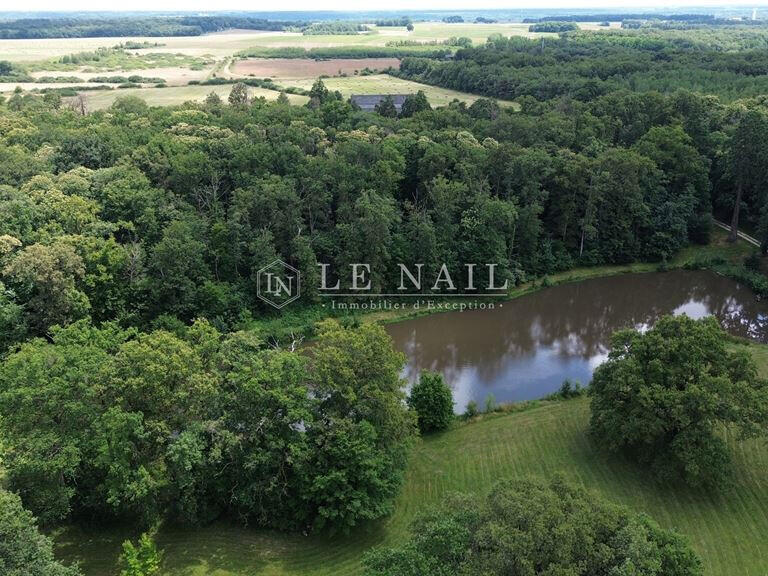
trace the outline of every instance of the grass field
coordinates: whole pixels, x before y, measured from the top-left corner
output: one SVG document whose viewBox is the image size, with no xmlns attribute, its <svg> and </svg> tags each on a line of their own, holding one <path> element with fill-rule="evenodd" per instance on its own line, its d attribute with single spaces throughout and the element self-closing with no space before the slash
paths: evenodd
<svg viewBox="0 0 768 576">
<path fill-rule="evenodd" d="M 232 88 L 232 85 L 192 85 L 187 86 L 160 88 L 131 88 L 100 91 L 91 91 L 83 92 L 87 101 L 88 110 L 97 110 L 109 107 L 118 97 L 131 95 L 141 98 L 151 106 L 164 106 L 180 104 L 186 101 L 202 101 L 210 92 L 217 92 L 225 102 Z M 263 97 L 269 100 L 274 100 L 279 96 L 279 92 L 260 88 L 248 87 L 250 97 Z M 287 94 L 289 100 L 295 104 L 305 104 L 309 99 L 304 96 Z"/>
<path fill-rule="evenodd" d="M 377 74 L 366 76 L 333 77 L 322 79 L 328 90 L 338 90 L 345 97 L 355 94 L 410 94 L 422 89 L 433 106 L 443 106 L 456 99 L 470 104 L 481 97 L 477 95 L 419 83 L 383 74 Z M 314 78 L 279 81 L 283 86 L 295 86 L 307 89 L 311 88 Z M 500 106 L 516 107 L 518 105 L 513 102 L 499 101 Z"/>
<path fill-rule="evenodd" d="M 165 553 L 165 576 L 236 576 L 276 575 L 339 576 L 360 574 L 360 556 L 372 545 L 404 539 L 408 524 L 417 511 L 439 500 L 440 496 L 451 491 L 484 491 L 499 479 L 529 476 L 546 477 L 559 472 L 612 500 L 649 514 L 663 525 L 674 528 L 686 535 L 703 559 L 707 576 L 765 576 L 768 561 L 768 449 L 764 440 L 739 442 L 729 437 L 735 472 L 731 489 L 719 494 L 656 484 L 642 469 L 621 459 L 607 456 L 595 448 L 587 435 L 588 400 L 579 400 L 557 403 L 546 403 L 516 413 L 493 415 L 419 442 L 413 452 L 404 488 L 397 502 L 395 515 L 385 521 L 337 539 L 279 535 L 222 525 L 195 530 L 163 529 L 158 540 Z M 59 538 L 60 552 L 69 559 L 81 558 L 87 576 L 111 576 L 120 540 L 128 535 L 123 533 L 69 531 Z M 751 346 L 759 351 L 760 360 L 766 360 L 765 347 Z"/>
<path fill-rule="evenodd" d="M 116 37 L 45 39 L 0 40 L 0 59 L 15 62 L 25 62 L 51 59 L 78 52 L 94 50 L 101 47 L 111 47 L 129 41 L 156 43 L 163 45 L 134 51 L 136 53 L 181 53 L 194 56 L 212 55 L 219 58 L 223 58 L 257 43 L 265 36 L 272 35 L 281 36 L 280 32 L 230 31 L 205 35 L 185 37 Z"/>
<path fill-rule="evenodd" d="M 157 43 L 162 45 L 131 52 L 137 54 L 159 53 L 182 54 L 197 58 L 205 57 L 216 61 L 200 70 L 192 70 L 188 67 L 131 69 L 125 73 L 164 78 L 172 89 L 147 88 L 135 93 L 152 105 L 170 105 L 203 98 L 211 90 L 204 87 L 183 85 L 192 80 L 202 80 L 213 75 L 236 78 L 250 75 L 283 79 L 282 85 L 309 88 L 317 76 L 338 74 L 339 69 L 352 75 L 348 77 L 329 78 L 326 82 L 329 88 L 339 91 L 346 97 L 352 94 L 409 93 L 424 90 L 433 106 L 445 105 L 455 98 L 470 103 L 477 99 L 475 95 L 420 84 L 383 75 L 354 76 L 352 71 L 366 67 L 373 68 L 394 63 L 394 59 L 372 59 L 370 63 L 329 61 L 321 62 L 297 60 L 270 65 L 267 69 L 248 60 L 230 64 L 233 54 L 251 47 L 279 47 L 292 46 L 311 47 L 357 45 L 384 46 L 387 42 L 406 39 L 420 41 L 444 40 L 452 36 L 466 36 L 481 44 L 491 34 L 532 36 L 527 31 L 528 25 L 508 23 L 490 24 L 451 24 L 429 22 L 419 23 L 411 34 L 403 28 L 374 28 L 376 33 L 347 36 L 304 36 L 300 33 L 232 31 L 193 37 L 140 37 L 19 40 L 0 40 L 0 60 L 34 63 L 34 76 L 78 76 L 86 84 L 89 77 L 122 74 L 117 68 L 108 72 L 78 70 L 59 72 L 45 69 L 40 63 L 73 53 L 114 46 L 129 41 Z M 108 106 L 121 94 L 134 92 L 128 90 L 119 92 L 85 92 L 93 111 Z M 57 83 L 9 83 L 0 85 L 0 92 L 12 91 L 19 85 L 25 90 L 73 87 L 77 84 Z M 276 94 L 261 91 L 266 98 L 275 98 Z M 217 87 L 216 92 L 223 93 L 224 87 Z M 293 97 L 296 102 L 304 101 Z"/>
<path fill-rule="evenodd" d="M 303 47 L 307 48 L 335 46 L 383 46 L 392 41 L 407 40 L 422 42 L 441 41 L 454 36 L 470 37 L 476 45 L 482 43 L 491 35 L 538 37 L 553 35 L 528 32 L 528 24 L 512 23 L 478 24 L 471 23 L 449 24 L 438 22 L 416 22 L 414 32 L 409 32 L 403 27 L 372 27 L 372 32 L 355 35 L 329 36 L 305 36 L 299 33 L 236 30 L 191 37 L 134 37 L 0 40 L 0 59 L 29 65 L 36 76 L 77 76 L 86 83 L 89 77 L 97 75 L 119 75 L 125 72 L 151 77 L 164 78 L 169 86 L 181 86 L 192 80 L 202 80 L 214 74 L 228 76 L 249 75 L 292 79 L 288 85 L 308 87 L 319 74 L 337 74 L 340 68 L 348 74 L 367 65 L 350 64 L 350 70 L 333 62 L 312 62 L 316 70 L 286 71 L 286 66 L 296 67 L 297 63 L 285 65 L 280 70 L 255 70 L 250 62 L 238 62 L 230 66 L 230 61 L 236 53 L 249 48 Z M 116 46 L 127 41 L 144 42 L 161 45 L 132 51 L 135 55 L 158 54 L 180 54 L 208 61 L 201 69 L 193 70 L 186 65 L 175 68 L 152 65 L 124 70 L 118 66 L 105 71 L 92 71 L 87 68 L 57 72 L 44 63 L 68 54 Z M 423 89 L 434 106 L 444 105 L 456 98 L 471 103 L 478 96 L 437 88 L 429 87 L 379 75 L 363 78 L 354 77 L 329 80 L 328 84 L 343 94 L 408 93 Z M 178 104 L 188 99 L 200 99 L 199 89 L 190 86 L 189 98 L 182 89 L 165 93 L 143 91 L 141 95 L 152 105 Z M 19 86 L 25 90 L 72 87 L 74 84 L 58 83 L 42 84 L 28 83 L 0 84 L 0 92 L 8 92 Z M 109 92 L 92 97 L 94 110 L 109 105 L 117 96 Z M 579 25 L 588 29 L 602 29 L 593 22 Z"/>
<path fill-rule="evenodd" d="M 479 97 L 475 95 L 422 84 L 385 75 L 366 76 L 323 79 L 326 85 L 330 90 L 339 90 L 345 98 L 353 94 L 406 93 L 414 93 L 422 89 L 433 106 L 443 106 L 455 99 L 469 103 L 473 102 Z M 212 91 L 218 93 L 225 101 L 233 85 L 191 85 L 161 88 L 133 88 L 83 92 L 86 98 L 89 110 L 96 110 L 108 107 L 119 97 L 129 95 L 138 96 L 152 106 L 177 105 L 190 100 L 201 101 Z M 277 99 L 279 92 L 271 90 L 249 87 L 249 94 L 253 96 L 262 96 L 269 100 Z M 309 89 L 315 79 L 304 79 L 278 82 L 285 86 L 297 86 Z M 308 100 L 306 96 L 288 94 L 290 101 L 296 104 L 305 104 Z M 503 106 L 516 106 L 514 102 L 499 102 Z M 41 87 L 41 85 L 26 85 L 29 88 Z M 0 83 L 0 92 L 4 87 Z M 8 87 L 10 92 L 14 85 Z"/>
<path fill-rule="evenodd" d="M 15 62 L 39 61 L 58 57 L 77 52 L 90 51 L 100 47 L 111 47 L 127 41 L 158 43 L 164 45 L 133 51 L 138 54 L 154 52 L 180 53 L 198 57 L 208 55 L 220 58 L 230 56 L 239 51 L 253 46 L 268 47 L 300 46 L 311 47 L 358 44 L 362 45 L 383 46 L 389 41 L 407 39 L 425 41 L 446 39 L 452 36 L 464 36 L 472 38 L 476 43 L 484 42 L 490 34 L 537 36 L 547 35 L 529 33 L 527 24 L 506 23 L 488 24 L 448 24 L 440 22 L 415 23 L 415 30 L 409 34 L 404 27 L 375 29 L 377 33 L 346 36 L 307 36 L 297 33 L 236 30 L 189 37 L 131 37 L 0 40 L 0 59 Z"/>
</svg>

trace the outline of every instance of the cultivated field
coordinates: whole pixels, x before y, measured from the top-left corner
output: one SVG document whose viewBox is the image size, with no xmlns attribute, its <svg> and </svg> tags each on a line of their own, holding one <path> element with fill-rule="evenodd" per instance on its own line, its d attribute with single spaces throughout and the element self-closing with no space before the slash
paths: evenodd
<svg viewBox="0 0 768 576">
<path fill-rule="evenodd" d="M 205 80 L 214 76 L 236 78 L 240 77 L 275 78 L 281 85 L 309 88 L 318 76 L 338 76 L 325 80 L 331 90 L 339 90 L 345 97 L 354 94 L 411 93 L 423 89 L 433 106 L 444 105 L 455 99 L 470 103 L 477 99 L 475 95 L 424 85 L 383 75 L 355 76 L 355 71 L 384 69 L 399 64 L 396 58 L 314 60 L 308 59 L 253 59 L 238 61 L 233 58 L 236 53 L 251 48 L 351 46 L 385 46 L 389 41 L 412 40 L 420 42 L 441 41 L 454 36 L 468 36 L 476 43 L 483 43 L 490 34 L 537 36 L 528 32 L 528 25 L 508 23 L 490 24 L 447 24 L 440 22 L 416 23 L 413 33 L 402 27 L 373 28 L 373 32 L 349 36 L 304 36 L 299 33 L 277 32 L 261 32 L 238 30 L 193 37 L 138 37 L 19 40 L 0 40 L 0 59 L 25 64 L 34 78 L 63 76 L 78 77 L 82 83 L 0 83 L 0 92 L 11 92 L 18 86 L 25 90 L 87 86 L 89 79 L 99 76 L 130 75 L 164 79 L 170 88 L 157 89 L 147 86 L 140 90 L 84 92 L 92 110 L 108 106 L 121 94 L 135 94 L 153 105 L 179 104 L 187 100 L 199 100 L 212 90 L 221 94 L 228 93 L 230 87 L 187 86 L 188 82 Z M 176 67 L 161 67 L 149 65 L 144 68 L 117 66 L 95 70 L 86 66 L 76 69 L 58 70 L 49 64 L 65 55 L 107 47 L 113 47 L 128 41 L 159 44 L 129 52 L 138 56 L 153 54 L 184 55 L 207 63 L 193 67 L 187 64 Z M 277 97 L 278 93 L 262 90 L 258 93 L 269 99 Z M 292 97 L 293 102 L 303 102 L 302 98 Z"/>
<path fill-rule="evenodd" d="M 444 40 L 453 36 L 471 37 L 475 43 L 483 43 L 490 34 L 533 37 L 548 36 L 553 34 L 528 33 L 528 24 L 511 23 L 477 24 L 468 23 L 450 24 L 439 22 L 416 22 L 414 32 L 409 32 L 403 27 L 382 28 L 372 27 L 374 32 L 348 36 L 305 36 L 300 33 L 284 32 L 263 32 L 247 30 L 234 30 L 190 37 L 126 37 L 0 40 L 0 59 L 15 62 L 26 62 L 46 60 L 78 52 L 94 50 L 103 47 L 111 47 L 129 41 L 155 43 L 162 45 L 131 51 L 138 54 L 155 53 L 180 53 L 196 57 L 211 55 L 217 58 L 223 58 L 250 47 L 271 47 L 302 46 L 306 48 L 323 46 L 356 45 L 384 46 L 387 42 L 399 40 L 436 41 Z M 590 29 L 593 25 L 579 25 Z"/>
<path fill-rule="evenodd" d="M 257 58 L 238 61 L 229 67 L 230 72 L 235 75 L 253 76 L 259 78 L 293 79 L 298 78 L 315 78 L 323 75 L 330 76 L 346 74 L 351 75 L 367 68 L 371 70 L 385 70 L 390 67 L 399 68 L 400 60 L 396 58 L 371 58 L 349 59 L 316 60 L 310 59 L 289 59 L 279 58 L 273 59 Z"/>
<path fill-rule="evenodd" d="M 547 477 L 558 472 L 613 500 L 648 513 L 664 526 L 674 528 L 687 536 L 704 561 L 706 576 L 764 576 L 768 557 L 768 447 L 764 440 L 743 442 L 727 437 L 735 459 L 733 488 L 720 495 L 658 484 L 642 469 L 621 459 L 608 456 L 596 449 L 588 437 L 588 399 L 546 404 L 513 414 L 495 415 L 418 442 L 411 458 L 406 483 L 390 519 L 346 537 L 326 538 L 286 536 L 221 525 L 195 530 L 163 529 L 158 539 L 166 558 L 164 574 L 169 576 L 352 575 L 360 574 L 360 556 L 372 545 L 403 539 L 408 524 L 416 512 L 451 491 L 484 491 L 499 479 L 529 476 Z M 87 576 L 111 576 L 120 541 L 128 534 L 70 532 L 63 534 L 59 540 L 60 551 L 68 558 L 81 558 Z M 750 346 L 758 351 L 765 372 L 765 347 Z"/>
<path fill-rule="evenodd" d="M 25 62 L 45 60 L 85 51 L 92 51 L 98 48 L 115 46 L 130 41 L 162 45 L 131 51 L 138 54 L 155 53 L 180 53 L 196 57 L 211 55 L 218 58 L 223 58 L 256 44 L 267 36 L 284 36 L 283 32 L 228 31 L 198 36 L 184 37 L 115 37 L 11 40 L 7 39 L 0 39 L 0 60 L 8 60 L 14 62 Z"/>
</svg>

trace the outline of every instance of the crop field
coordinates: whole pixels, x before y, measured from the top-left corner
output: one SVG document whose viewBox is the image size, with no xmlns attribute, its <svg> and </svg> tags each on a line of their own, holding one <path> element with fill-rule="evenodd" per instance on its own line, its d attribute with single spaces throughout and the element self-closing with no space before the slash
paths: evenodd
<svg viewBox="0 0 768 576">
<path fill-rule="evenodd" d="M 325 81 L 328 87 L 343 94 L 412 93 L 423 89 L 434 107 L 444 105 L 455 99 L 470 103 L 477 99 L 476 95 L 424 85 L 383 75 L 356 76 L 355 72 L 365 69 L 380 70 L 399 64 L 396 58 L 314 60 L 308 59 L 264 59 L 234 60 L 234 54 L 249 48 L 359 46 L 382 46 L 395 41 L 439 42 L 454 36 L 468 36 L 476 43 L 482 43 L 491 34 L 539 36 L 528 32 L 528 25 L 508 23 L 490 24 L 449 24 L 438 22 L 416 22 L 414 32 L 409 32 L 403 27 L 373 27 L 371 32 L 348 36 L 310 36 L 289 32 L 265 32 L 238 30 L 191 37 L 138 37 L 17 40 L 0 40 L 0 59 L 24 65 L 32 77 L 52 80 L 48 82 L 0 83 L 0 92 L 11 92 L 18 86 L 25 90 L 87 86 L 91 78 L 114 75 L 137 75 L 165 80 L 169 88 L 157 89 L 146 86 L 140 91 L 132 89 L 119 92 L 84 92 L 93 110 L 108 106 L 121 94 L 136 94 L 152 105 L 167 105 L 202 99 L 211 90 L 201 86 L 188 86 L 189 81 L 200 81 L 214 76 L 272 78 L 280 80 L 282 85 L 309 88 L 318 76 L 333 76 Z M 63 65 L 57 62 L 62 56 L 116 46 L 128 41 L 152 44 L 115 60 L 79 66 Z M 78 78 L 80 82 L 59 82 L 56 77 Z M 164 64 L 174 58 L 185 61 L 178 66 Z M 216 93 L 228 93 L 229 87 L 216 87 Z M 275 98 L 277 93 L 262 91 L 266 98 Z M 162 55 L 162 65 L 156 64 Z"/>
<path fill-rule="evenodd" d="M 274 59 L 260 58 L 255 58 L 238 61 L 229 68 L 234 75 L 244 75 L 265 78 L 269 77 L 278 79 L 291 78 L 313 78 L 323 75 L 331 76 L 346 74 L 350 75 L 363 70 L 367 68 L 371 70 L 384 70 L 391 67 L 398 68 L 400 61 L 396 58 L 371 58 L 349 59 L 316 60 L 310 59 L 290 59 L 278 58 Z"/>
<path fill-rule="evenodd" d="M 180 53 L 195 57 L 210 55 L 218 58 L 222 58 L 253 45 L 267 36 L 285 36 L 283 32 L 228 31 L 198 36 L 182 37 L 114 37 L 46 39 L 24 39 L 20 40 L 0 39 L 0 59 L 15 62 L 25 62 L 45 60 L 85 51 L 92 51 L 98 48 L 111 47 L 130 41 L 159 45 L 132 51 L 137 54 L 158 53 Z"/>
<path fill-rule="evenodd" d="M 150 106 L 161 106 L 176 105 L 188 101 L 202 101 L 211 92 L 217 93 L 225 102 L 231 90 L 231 85 L 193 85 L 187 86 L 160 88 L 132 88 L 109 90 L 89 91 L 83 92 L 86 99 L 88 110 L 97 110 L 109 107 L 118 97 L 127 96 L 136 96 L 142 99 Z M 248 87 L 250 97 L 263 97 L 269 100 L 274 100 L 279 96 L 279 92 L 260 88 Z M 288 94 L 289 101 L 296 104 L 302 104 L 307 102 L 308 98 L 304 96 Z"/>
<path fill-rule="evenodd" d="M 380 28 L 373 26 L 373 32 L 349 36 L 305 36 L 300 33 L 284 32 L 264 32 L 248 30 L 234 30 L 190 37 L 119 37 L 97 38 L 27 39 L 18 40 L 0 39 L 0 59 L 15 62 L 28 62 L 45 60 L 83 51 L 90 51 L 103 47 L 112 47 L 128 41 L 143 42 L 160 45 L 133 51 L 137 54 L 158 53 L 180 53 L 195 57 L 210 55 L 219 58 L 230 56 L 241 50 L 256 46 L 267 47 L 302 46 L 306 48 L 357 44 L 361 45 L 384 46 L 387 42 L 400 40 L 439 41 L 455 36 L 471 37 L 475 43 L 482 43 L 491 34 L 534 37 L 551 35 L 552 34 L 529 33 L 527 24 L 509 23 L 483 24 L 464 23 L 460 24 L 448 24 L 440 22 L 416 22 L 414 32 L 408 32 L 404 27 Z"/>
<path fill-rule="evenodd" d="M 768 558 L 768 450 L 764 440 L 741 442 L 727 435 L 734 458 L 733 485 L 721 495 L 656 483 L 644 470 L 619 458 L 611 457 L 596 449 L 587 435 L 589 412 L 587 399 L 546 403 L 516 412 L 488 416 L 418 442 L 412 454 L 404 488 L 397 501 L 394 515 L 387 520 L 335 538 L 288 536 L 224 525 L 192 530 L 165 527 L 159 535 L 159 545 L 166 550 L 164 572 L 167 576 L 350 575 L 360 574 L 360 558 L 366 549 L 378 543 L 392 543 L 404 537 L 407 526 L 417 512 L 451 491 L 484 491 L 499 479 L 530 476 L 547 477 L 559 472 L 612 500 L 649 514 L 666 527 L 674 528 L 687 536 L 704 561 L 706 576 L 764 576 Z M 59 553 L 69 559 L 81 559 L 87 576 L 110 576 L 121 540 L 127 533 L 67 531 L 59 536 Z M 765 346 L 751 345 L 764 373 L 768 367 Z"/>
</svg>

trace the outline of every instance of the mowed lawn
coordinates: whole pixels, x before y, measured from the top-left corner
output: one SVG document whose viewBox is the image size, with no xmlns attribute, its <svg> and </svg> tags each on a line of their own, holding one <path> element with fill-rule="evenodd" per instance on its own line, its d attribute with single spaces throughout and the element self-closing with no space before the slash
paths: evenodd
<svg viewBox="0 0 768 576">
<path fill-rule="evenodd" d="M 492 415 L 418 442 L 413 451 L 405 483 L 392 518 L 358 530 L 351 535 L 334 538 L 288 536 L 220 524 L 198 530 L 163 528 L 158 540 L 165 553 L 164 576 L 242 576 L 275 575 L 340 576 L 361 574 L 360 556 L 372 545 L 397 542 L 407 536 L 407 526 L 415 514 L 451 491 L 485 491 L 497 480 L 530 476 L 547 478 L 558 472 L 609 499 L 647 513 L 665 526 L 674 528 L 686 535 L 703 559 L 707 576 L 765 576 L 768 569 L 768 448 L 765 439 L 742 442 L 727 434 L 734 460 L 733 485 L 720 493 L 657 484 L 641 467 L 599 451 L 587 435 L 589 407 L 587 398 L 564 402 L 544 403 L 518 412 Z M 128 535 L 101 530 L 90 533 L 72 530 L 59 536 L 59 552 L 68 559 L 79 558 L 88 576 L 112 575 L 120 541 Z M 768 348 L 750 344 L 765 374 L 768 370 Z"/>
</svg>

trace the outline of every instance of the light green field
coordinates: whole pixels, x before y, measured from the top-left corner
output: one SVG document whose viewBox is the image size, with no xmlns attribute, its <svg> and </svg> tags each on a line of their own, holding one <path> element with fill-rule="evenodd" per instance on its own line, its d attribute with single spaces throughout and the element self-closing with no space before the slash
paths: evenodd
<svg viewBox="0 0 768 576">
<path fill-rule="evenodd" d="M 142 99 L 150 106 L 163 106 L 176 105 L 188 101 L 202 101 L 209 93 L 214 92 L 219 94 L 225 102 L 233 86 L 229 85 L 206 86 L 201 85 L 160 88 L 132 88 L 98 91 L 88 91 L 82 93 L 86 99 L 88 110 L 97 110 L 109 107 L 119 96 L 136 96 Z M 250 97 L 263 97 L 269 100 L 274 100 L 279 96 L 279 92 L 260 88 L 248 87 Z M 293 104 L 305 104 L 309 99 L 304 96 L 287 94 L 289 99 Z"/>
<path fill-rule="evenodd" d="M 409 32 L 403 27 L 380 27 L 371 26 L 373 32 L 354 35 L 339 35 L 319 36 L 288 33 L 260 36 L 251 43 L 250 47 L 281 47 L 300 46 L 308 49 L 317 47 L 359 45 L 370 46 L 384 46 L 389 41 L 410 40 L 423 42 L 444 40 L 454 36 L 470 37 L 476 44 L 484 42 L 491 34 L 500 34 L 504 36 L 521 36 L 530 37 L 555 36 L 555 34 L 528 32 L 529 25 L 517 23 L 476 24 L 470 23 L 448 24 L 440 22 L 414 22 L 414 32 Z"/>
<path fill-rule="evenodd" d="M 768 450 L 764 440 L 740 442 L 728 437 L 734 460 L 733 487 L 720 494 L 659 485 L 639 467 L 596 450 L 587 434 L 589 412 L 587 399 L 557 403 L 548 403 L 515 413 L 494 415 L 418 442 L 412 454 L 406 481 L 392 518 L 336 539 L 280 535 L 222 525 L 195 530 L 163 529 L 158 540 L 165 553 L 164 576 L 241 576 L 272 575 L 340 576 L 360 574 L 360 556 L 372 545 L 396 542 L 406 536 L 406 527 L 417 512 L 451 491 L 484 491 L 499 479 L 529 476 L 547 477 L 559 472 L 610 499 L 651 515 L 664 526 L 674 528 L 686 535 L 703 559 L 707 576 L 765 576 L 768 559 Z M 120 541 L 127 533 L 69 531 L 58 538 L 60 552 L 68 559 L 80 558 L 87 576 L 111 576 Z M 765 372 L 766 347 L 750 346 L 758 351 Z"/>
<path fill-rule="evenodd" d="M 378 75 L 323 78 L 323 81 L 327 88 L 333 91 L 338 90 L 346 98 L 353 94 L 408 94 L 423 90 L 432 106 L 444 106 L 456 99 L 470 104 L 481 96 L 423 84 L 382 74 Z M 300 87 L 306 89 L 310 89 L 315 79 L 295 79 L 284 81 L 277 80 L 283 85 Z M 515 103 L 500 101 L 500 105 L 515 106 Z"/>
<path fill-rule="evenodd" d="M 323 79 L 329 90 L 339 90 L 345 98 L 353 94 L 378 94 L 385 93 L 408 94 L 423 90 L 433 106 L 444 106 L 456 99 L 470 104 L 476 100 L 478 96 L 462 92 L 422 84 L 385 75 L 374 75 L 362 77 L 334 78 Z M 162 88 L 134 88 L 81 92 L 85 97 L 89 110 L 97 110 L 109 107 L 118 97 L 129 95 L 140 97 L 151 106 L 164 106 L 181 104 L 186 101 L 201 101 L 212 91 L 218 93 L 225 101 L 233 85 L 192 85 Z M 249 94 L 254 97 L 262 96 L 269 100 L 275 100 L 280 92 L 259 88 L 249 87 Z M 309 89 L 313 82 L 313 78 L 279 83 L 285 86 L 297 86 Z M 289 100 L 295 104 L 305 104 L 308 100 L 306 96 L 288 94 Z M 502 102 L 501 106 L 516 106 L 515 102 Z M 26 86 L 34 88 L 35 84 Z"/>
<path fill-rule="evenodd" d="M 334 46 L 355 44 L 362 45 L 383 46 L 389 41 L 409 39 L 420 41 L 443 40 L 453 36 L 464 36 L 472 38 L 476 43 L 483 43 L 489 35 L 497 33 L 507 36 L 518 35 L 531 37 L 551 35 L 528 33 L 528 24 L 508 23 L 486 24 L 447 24 L 440 22 L 417 22 L 411 34 L 401 27 L 374 28 L 375 33 L 346 36 L 307 36 L 297 33 L 236 30 L 191 37 L 132 37 L 0 40 L 0 60 L 18 62 L 47 60 L 82 51 L 90 51 L 100 47 L 110 47 L 129 41 L 159 43 L 163 46 L 131 51 L 135 53 L 180 53 L 198 57 L 209 55 L 219 58 L 230 56 L 241 50 L 254 46 L 267 47 L 302 46 L 307 47 Z"/>
<path fill-rule="evenodd" d="M 159 53 L 181 53 L 197 57 L 210 54 L 218 58 L 223 58 L 252 45 L 263 36 L 284 34 L 279 32 L 235 31 L 228 31 L 214 34 L 186 37 L 129 37 L 44 39 L 0 40 L 0 60 L 8 60 L 14 62 L 37 61 L 51 59 L 78 52 L 94 50 L 101 47 L 112 47 L 127 41 L 158 43 L 164 45 L 130 52 L 139 54 L 152 52 Z"/>
</svg>

